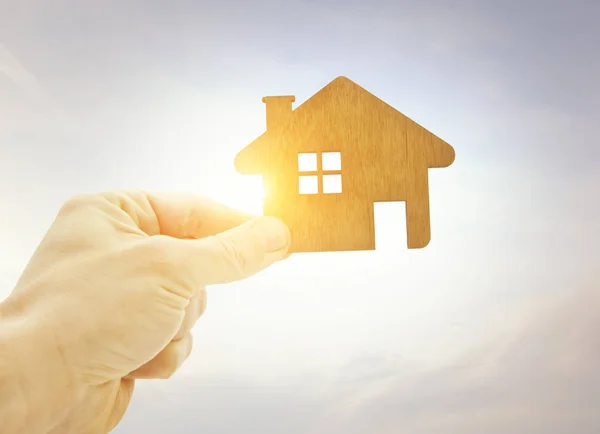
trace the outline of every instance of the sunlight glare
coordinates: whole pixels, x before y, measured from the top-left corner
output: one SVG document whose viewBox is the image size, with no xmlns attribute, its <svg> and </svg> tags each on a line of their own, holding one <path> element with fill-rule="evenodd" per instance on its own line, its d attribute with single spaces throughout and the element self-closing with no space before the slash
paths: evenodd
<svg viewBox="0 0 600 434">
<path fill-rule="evenodd" d="M 233 208 L 252 214 L 259 215 L 263 215 L 263 201 L 266 196 L 266 192 L 260 176 L 234 175 L 232 176 L 213 178 L 205 190 L 207 196 Z"/>
</svg>

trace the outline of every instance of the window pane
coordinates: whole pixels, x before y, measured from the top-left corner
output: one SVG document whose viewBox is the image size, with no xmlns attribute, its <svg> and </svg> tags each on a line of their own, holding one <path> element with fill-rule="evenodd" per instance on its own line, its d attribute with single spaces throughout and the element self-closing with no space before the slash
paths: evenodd
<svg viewBox="0 0 600 434">
<path fill-rule="evenodd" d="M 300 172 L 317 171 L 317 153 L 299 153 L 298 156 L 298 169 Z"/>
<path fill-rule="evenodd" d="M 328 171 L 341 170 L 341 152 L 327 152 L 322 154 L 322 163 L 324 171 Z"/>
<path fill-rule="evenodd" d="M 331 194 L 334 193 L 342 193 L 342 175 L 323 175 L 323 192 Z"/>
<path fill-rule="evenodd" d="M 318 181 L 317 176 L 299 176 L 299 194 L 318 194 Z"/>
</svg>

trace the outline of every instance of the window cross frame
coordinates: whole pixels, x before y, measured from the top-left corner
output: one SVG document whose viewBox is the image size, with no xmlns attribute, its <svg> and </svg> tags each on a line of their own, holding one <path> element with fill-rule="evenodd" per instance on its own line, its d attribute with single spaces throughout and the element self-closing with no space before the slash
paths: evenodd
<svg viewBox="0 0 600 434">
<path fill-rule="evenodd" d="M 341 194 L 341 188 L 339 192 L 324 193 L 323 182 L 324 176 L 331 175 L 340 175 L 340 179 L 342 176 L 341 155 L 341 151 L 331 151 L 327 152 L 312 152 L 300 153 L 297 155 L 305 154 L 316 155 L 316 170 L 307 171 L 301 170 L 298 165 L 298 178 L 312 176 L 317 176 L 317 193 L 298 193 L 302 195 L 311 195 L 334 194 Z M 323 153 L 334 153 L 339 155 L 340 161 L 340 168 L 336 170 L 323 170 Z"/>
</svg>

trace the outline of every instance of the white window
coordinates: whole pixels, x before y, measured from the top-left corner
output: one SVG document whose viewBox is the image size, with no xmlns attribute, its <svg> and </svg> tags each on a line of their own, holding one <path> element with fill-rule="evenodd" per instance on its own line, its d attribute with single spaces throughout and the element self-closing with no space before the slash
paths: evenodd
<svg viewBox="0 0 600 434">
<path fill-rule="evenodd" d="M 342 192 L 341 152 L 325 152 L 323 153 L 302 153 L 298 154 L 299 188 L 299 194 L 336 194 Z"/>
</svg>

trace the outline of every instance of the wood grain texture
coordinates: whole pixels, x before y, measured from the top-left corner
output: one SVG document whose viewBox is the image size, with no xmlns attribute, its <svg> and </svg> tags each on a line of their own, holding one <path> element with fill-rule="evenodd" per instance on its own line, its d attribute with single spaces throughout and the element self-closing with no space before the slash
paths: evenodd
<svg viewBox="0 0 600 434">
<path fill-rule="evenodd" d="M 278 217 L 289 225 L 292 235 L 291 252 L 307 252 L 369 250 L 375 249 L 374 202 L 406 201 L 407 248 L 424 248 L 431 239 L 429 205 L 428 169 L 446 167 L 452 164 L 455 158 L 454 148 L 346 77 L 338 77 L 293 111 L 294 96 L 274 96 L 262 98 L 266 105 L 267 131 L 238 153 L 235 159 L 236 170 L 243 174 L 261 174 L 267 191 L 263 214 Z M 341 167 L 327 168 L 326 164 L 335 156 L 340 156 Z M 301 194 L 300 187 L 306 185 L 316 188 L 316 194 Z M 299 159 L 313 164 L 299 171 Z M 332 185 L 338 187 L 335 193 L 326 193 Z M 338 191 L 341 174 L 341 192 Z"/>
</svg>

